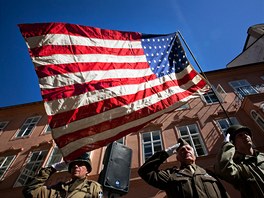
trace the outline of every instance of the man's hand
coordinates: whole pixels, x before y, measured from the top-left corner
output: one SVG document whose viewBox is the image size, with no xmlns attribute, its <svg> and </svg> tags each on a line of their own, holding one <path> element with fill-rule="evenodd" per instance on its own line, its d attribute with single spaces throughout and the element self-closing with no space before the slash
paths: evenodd
<svg viewBox="0 0 264 198">
<path fill-rule="evenodd" d="M 58 162 L 51 165 L 52 167 L 58 171 L 66 170 L 68 166 L 67 166 L 66 162 L 62 161 L 63 162 Z"/>
<path fill-rule="evenodd" d="M 169 147 L 165 150 L 168 154 L 170 156 L 176 153 L 178 151 L 176 151 L 177 149 L 180 145 L 180 143 L 178 143 L 174 145 L 170 147 Z"/>
<path fill-rule="evenodd" d="M 230 142 L 230 134 L 228 134 L 230 133 L 226 134 L 225 139 L 224 137 L 224 142 Z"/>
</svg>

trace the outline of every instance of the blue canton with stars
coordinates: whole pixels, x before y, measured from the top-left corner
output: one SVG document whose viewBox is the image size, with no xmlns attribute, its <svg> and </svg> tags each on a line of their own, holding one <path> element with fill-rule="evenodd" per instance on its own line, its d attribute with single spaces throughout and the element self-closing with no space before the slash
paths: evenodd
<svg viewBox="0 0 264 198">
<path fill-rule="evenodd" d="M 165 75 L 167 75 L 171 73 L 177 73 L 181 71 L 189 65 L 189 62 L 183 49 L 180 41 L 178 36 L 177 36 L 175 32 L 174 34 L 162 35 L 142 35 L 141 43 L 144 50 L 145 55 L 153 73 L 155 73 L 157 77 L 161 77 Z"/>
</svg>

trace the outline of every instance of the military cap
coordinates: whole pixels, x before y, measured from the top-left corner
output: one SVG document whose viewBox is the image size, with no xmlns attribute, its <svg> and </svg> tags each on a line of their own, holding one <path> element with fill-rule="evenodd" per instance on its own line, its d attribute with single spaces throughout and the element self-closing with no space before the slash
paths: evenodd
<svg viewBox="0 0 264 198">
<path fill-rule="evenodd" d="M 189 145 L 189 143 L 185 140 L 183 138 L 179 138 L 178 140 L 178 144 L 180 144 L 178 148 L 176 149 L 178 152 L 178 149 L 185 145 Z"/>
<path fill-rule="evenodd" d="M 72 166 L 73 166 L 75 162 L 84 162 L 86 167 L 89 173 L 90 172 L 92 171 L 91 161 L 89 157 L 89 152 L 87 152 L 83 154 L 79 157 L 78 157 L 69 163 L 68 170 L 70 173 Z"/>
<path fill-rule="evenodd" d="M 235 141 L 235 137 L 239 132 L 243 131 L 247 132 L 248 135 L 252 137 L 252 134 L 250 128 L 247 127 L 242 125 L 232 125 L 227 129 L 226 134 L 230 134 L 230 139 L 233 143 Z"/>
</svg>

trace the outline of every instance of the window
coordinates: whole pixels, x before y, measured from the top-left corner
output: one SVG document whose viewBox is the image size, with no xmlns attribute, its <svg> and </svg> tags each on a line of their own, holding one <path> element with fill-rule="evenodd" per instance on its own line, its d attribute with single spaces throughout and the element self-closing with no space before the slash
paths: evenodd
<svg viewBox="0 0 264 198">
<path fill-rule="evenodd" d="M 180 132 L 180 137 L 187 141 L 194 149 L 196 156 L 202 156 L 207 154 L 204 143 L 203 142 L 197 126 L 195 125 L 197 124 L 191 124 L 193 125 L 181 126 L 183 127 L 178 127 L 178 131 Z"/>
<path fill-rule="evenodd" d="M 240 80 L 236 81 L 229 82 L 230 86 L 231 85 L 235 92 L 238 96 L 238 97 L 242 99 L 244 96 L 257 93 L 257 91 L 245 80 Z"/>
<path fill-rule="evenodd" d="M 60 162 L 63 160 L 63 157 L 61 152 L 57 146 L 55 146 L 52 151 L 52 152 L 49 157 L 48 161 L 45 167 L 51 166 L 51 165 L 55 163 Z"/>
<path fill-rule="evenodd" d="M 148 132 L 142 133 L 142 140 L 143 154 L 144 160 L 146 160 L 156 152 L 162 150 L 162 143 L 161 138 L 160 131 L 155 131 L 151 132 Z"/>
<path fill-rule="evenodd" d="M 0 132 L 3 131 L 6 126 L 7 126 L 8 122 L 9 121 L 1 121 L 0 124 Z"/>
<path fill-rule="evenodd" d="M 206 93 L 202 95 L 202 96 L 204 100 L 207 104 L 213 104 L 218 102 L 218 101 L 216 94 L 212 91 L 214 90 L 211 90 Z"/>
<path fill-rule="evenodd" d="M 224 102 L 225 98 L 226 98 L 227 94 L 220 84 L 218 84 L 216 90 L 215 91 L 218 97 L 221 102 Z"/>
<path fill-rule="evenodd" d="M 251 116 L 252 118 L 263 131 L 264 131 L 264 119 L 254 110 L 251 111 Z"/>
<path fill-rule="evenodd" d="M 48 151 L 44 150 L 46 151 L 36 151 L 31 153 L 27 160 L 27 162 L 25 166 L 17 180 L 14 186 L 14 187 L 25 186 L 29 181 L 37 172 L 41 167 L 47 155 Z"/>
<path fill-rule="evenodd" d="M 0 180 L 3 180 L 5 175 L 8 170 L 8 169 L 11 165 L 15 158 L 15 155 L 11 155 L 13 156 L 1 157 L 0 158 Z"/>
<path fill-rule="evenodd" d="M 228 129 L 230 125 L 228 119 L 226 118 L 222 119 L 217 120 L 217 124 L 223 134 L 225 134 L 227 129 Z M 230 117 L 231 124 L 239 124 L 239 123 L 235 117 Z"/>
<path fill-rule="evenodd" d="M 125 143 L 125 137 L 123 137 L 117 140 L 115 141 L 117 142 L 124 145 Z"/>
<path fill-rule="evenodd" d="M 35 116 L 37 117 L 31 117 L 27 119 L 21 128 L 18 132 L 16 136 L 16 138 L 21 137 L 25 137 L 30 135 L 33 129 L 36 125 L 40 119 L 40 116 Z"/>
<path fill-rule="evenodd" d="M 49 125 L 46 125 L 45 129 L 44 130 L 43 134 L 46 134 L 51 133 L 51 129 Z"/>
</svg>

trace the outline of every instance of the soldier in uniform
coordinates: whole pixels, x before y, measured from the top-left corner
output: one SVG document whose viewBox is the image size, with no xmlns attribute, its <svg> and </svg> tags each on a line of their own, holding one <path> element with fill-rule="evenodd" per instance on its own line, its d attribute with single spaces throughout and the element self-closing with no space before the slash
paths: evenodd
<svg viewBox="0 0 264 198">
<path fill-rule="evenodd" d="M 233 185 L 236 189 L 240 191 L 242 197 L 245 198 L 251 197 L 258 198 L 264 198 L 264 154 L 254 149 L 253 150 L 252 133 L 248 127 L 240 125 L 232 125 L 227 129 L 225 140 L 219 153 L 217 158 L 217 162 L 215 165 L 215 171 L 219 177 L 225 180 Z"/>
<path fill-rule="evenodd" d="M 201 197 L 205 198 L 207 197 L 212 198 L 212 197 L 216 198 L 229 197 L 224 188 L 220 182 L 217 178 L 211 175 L 204 169 L 195 164 L 196 159 L 193 148 L 184 140 L 180 138 L 177 144 L 169 148 L 164 151 L 157 152 L 152 156 L 139 168 L 138 173 L 147 183 L 166 192 L 168 198 L 182 197 L 183 198 Z M 159 166 L 170 156 L 175 153 L 177 154 L 177 159 L 181 164 L 180 168 L 174 167 L 163 170 L 159 170 Z"/>
<path fill-rule="evenodd" d="M 90 159 L 88 153 L 84 153 L 83 155 L 74 160 L 70 162 L 68 166 L 68 170 L 71 175 L 71 181 L 64 183 L 60 183 L 53 186 L 46 186 L 45 183 L 51 175 L 57 171 L 62 170 L 66 164 L 58 163 L 46 168 L 42 168 L 39 172 L 27 186 L 23 189 L 23 193 L 25 197 L 30 197 L 37 198 L 35 197 L 46 198 L 89 198 L 99 198 L 103 197 L 103 193 L 101 185 L 95 181 L 89 180 L 87 178 L 88 174 L 91 172 L 92 168 Z"/>
</svg>

